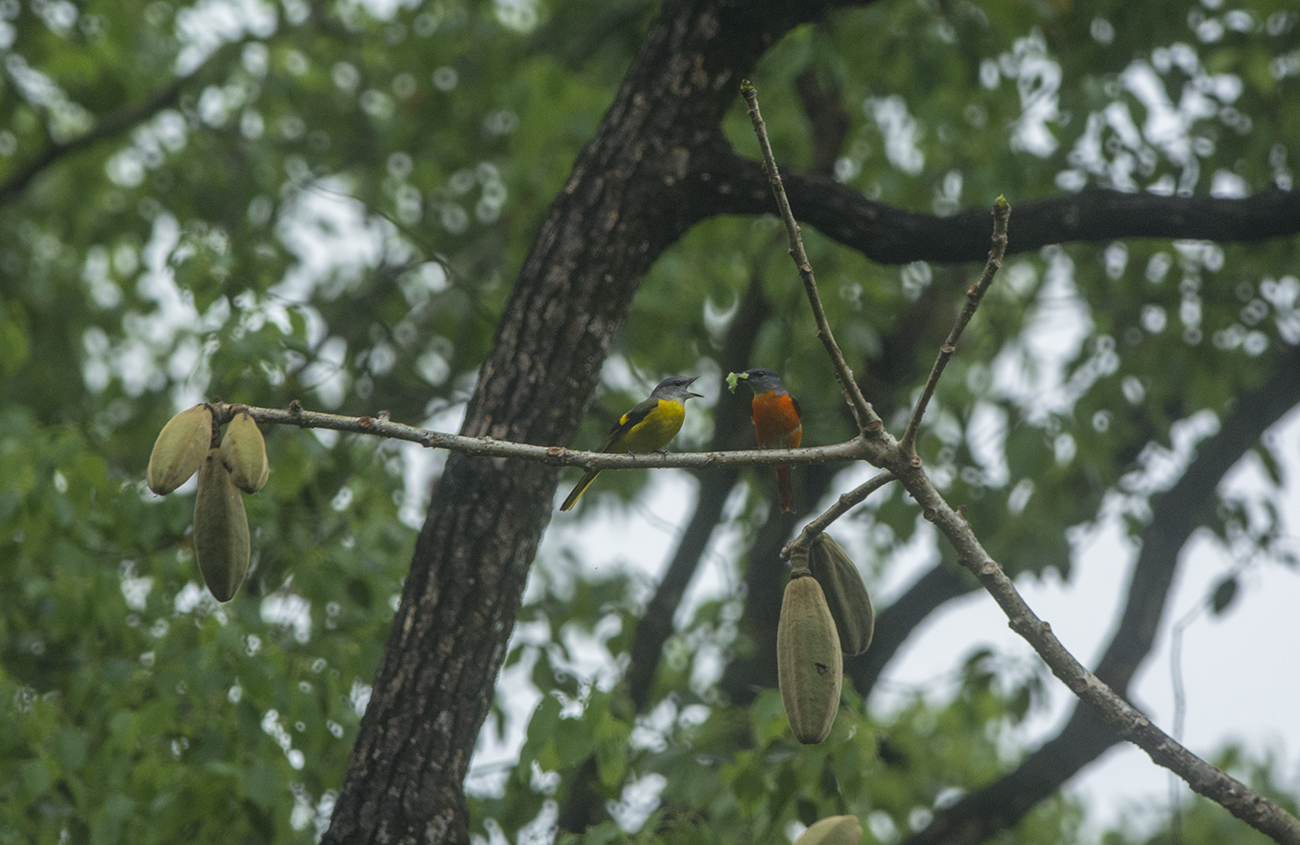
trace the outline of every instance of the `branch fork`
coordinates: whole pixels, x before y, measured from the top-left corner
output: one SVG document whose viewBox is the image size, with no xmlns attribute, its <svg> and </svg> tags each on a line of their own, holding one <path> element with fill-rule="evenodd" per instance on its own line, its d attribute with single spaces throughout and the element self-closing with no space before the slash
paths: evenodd
<svg viewBox="0 0 1300 845">
<path fill-rule="evenodd" d="M 886 470 L 849 494 L 812 522 L 782 553 L 783 557 L 800 559 L 817 533 L 889 480 L 898 480 L 921 507 L 923 515 L 951 542 L 962 565 L 972 572 L 1008 616 L 1009 626 L 1033 647 L 1052 671 L 1076 696 L 1089 703 L 1120 736 L 1145 750 L 1154 762 L 1173 771 L 1199 793 L 1224 806 L 1234 815 L 1281 843 L 1300 843 L 1300 820 L 1186 749 L 1082 665 L 1053 634 L 1050 624 L 1036 616 L 1000 566 L 987 552 L 964 517 L 950 507 L 922 469 L 914 445 L 924 413 L 943 372 L 956 351 L 959 338 L 987 292 L 1005 256 L 1010 205 L 1000 195 L 994 203 L 992 246 L 981 278 L 968 289 L 964 308 L 940 350 L 901 440 L 893 441 L 857 386 L 827 323 L 811 268 L 785 194 L 758 107 L 756 89 L 747 80 L 740 86 L 763 154 L 763 160 L 790 243 L 790 253 L 806 291 L 817 325 L 817 331 L 863 436 L 873 445 L 871 463 Z"/>
</svg>

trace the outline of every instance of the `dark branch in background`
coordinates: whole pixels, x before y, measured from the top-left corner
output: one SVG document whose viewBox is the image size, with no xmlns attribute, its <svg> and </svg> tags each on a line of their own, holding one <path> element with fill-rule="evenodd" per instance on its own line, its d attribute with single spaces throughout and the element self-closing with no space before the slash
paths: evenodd
<svg viewBox="0 0 1300 845">
<path fill-rule="evenodd" d="M 725 502 L 740 476 L 740 467 L 729 467 L 701 474 L 697 506 L 657 590 L 638 621 L 630 650 L 630 662 L 622 680 L 634 709 L 638 714 L 646 708 L 665 642 L 672 634 L 674 617 L 716 526 L 720 523 Z M 719 363 L 723 372 L 746 370 L 757 334 L 769 312 L 759 277 L 755 276 L 739 305 L 730 328 Z M 600 821 L 604 814 L 604 799 L 596 793 L 597 761 L 593 755 L 582 764 L 557 821 L 561 831 L 580 832 Z M 747 403 L 725 396 L 715 409 L 715 428 L 711 450 L 735 449 L 741 441 L 748 422 Z"/>
<path fill-rule="evenodd" d="M 883 427 L 863 428 L 875 453 L 866 460 L 893 473 L 921 507 L 923 516 L 940 530 L 956 550 L 959 559 L 980 581 L 1008 617 L 1010 626 L 1035 649 L 1056 676 L 1081 699 L 1091 705 L 1115 731 L 1147 752 L 1153 761 L 1179 774 L 1195 791 L 1215 801 L 1255 828 L 1283 843 L 1300 843 L 1300 821 L 1278 806 L 1188 751 L 1086 669 L 1070 653 L 1026 603 L 1000 565 L 985 550 L 969 524 L 943 498 L 913 456 L 906 454 Z M 820 313 L 819 301 L 812 273 L 802 248 L 798 229 L 781 194 L 782 186 L 769 152 L 753 86 L 742 82 L 742 88 L 765 159 L 764 163 L 792 244 L 791 252 L 816 316 Z M 838 377 L 847 369 L 823 319 L 818 320 L 818 330 Z M 845 390 L 860 423 L 864 401 Z"/>
<path fill-rule="evenodd" d="M 1076 193 L 1047 199 L 1017 202 L 1017 223 L 1009 254 L 1033 252 L 1045 246 L 1075 241 L 1102 242 L 1117 238 L 1149 237 L 1206 239 L 1221 242 L 1253 242 L 1300 233 L 1300 191 L 1268 190 L 1240 199 L 1170 196 L 1090 188 Z M 904 210 L 868 199 L 860 191 L 818 174 L 791 168 L 783 177 L 795 218 L 883 265 L 916 261 L 961 262 L 982 260 L 988 251 L 988 209 L 972 208 L 947 217 Z M 759 214 L 772 212 L 770 187 L 760 165 L 736 154 L 723 138 L 697 147 L 688 179 L 699 180 L 693 195 L 712 214 Z"/>
<path fill-rule="evenodd" d="M 1217 484 L 1271 425 L 1292 409 L 1300 392 L 1300 349 L 1290 349 L 1278 362 L 1277 374 L 1263 387 L 1242 397 L 1217 432 L 1199 446 L 1195 457 L 1175 485 L 1155 501 L 1151 519 L 1141 536 L 1141 550 L 1135 563 L 1126 606 L 1112 640 L 1097 666 L 1096 676 L 1124 696 L 1136 672 L 1152 648 L 1177 567 L 1180 551 L 1217 501 Z M 996 781 L 970 793 L 951 806 L 937 812 L 929 825 L 906 841 L 905 845 L 972 844 L 1017 823 L 1036 803 L 1056 792 L 1065 782 L 1121 740 L 1093 709 L 1079 704 L 1059 734 L 1026 758 L 1017 768 Z"/>
<path fill-rule="evenodd" d="M 1094 242 L 1143 237 L 1208 239 L 1220 242 L 1253 242 L 1300 233 L 1300 191 L 1268 191 L 1239 199 L 1167 196 L 1092 188 L 1077 193 L 1019 204 L 1012 254 L 1034 252 L 1048 245 L 1078 241 Z M 795 179 L 799 193 L 792 206 L 811 211 L 804 219 L 831 237 L 861 249 L 869 243 L 882 254 L 876 259 L 884 263 L 902 263 L 915 260 L 971 261 L 980 259 L 987 250 L 987 209 L 969 209 L 949 217 L 908 213 L 876 203 L 841 187 L 842 197 L 815 209 L 814 193 L 825 187 L 819 178 L 808 177 L 811 185 Z M 887 236 L 882 230 L 882 223 L 892 230 Z M 852 198 L 846 207 L 840 202 Z"/>
<path fill-rule="evenodd" d="M 795 87 L 812 130 L 814 148 L 811 172 L 825 176 L 832 175 L 836 161 L 841 153 L 850 123 L 849 117 L 835 91 L 826 91 L 821 84 L 813 66 L 809 65 L 795 77 Z"/>
<path fill-rule="evenodd" d="M 221 46 L 200 66 L 186 76 L 178 77 L 138 105 L 117 110 L 99 118 L 90 130 L 70 140 L 50 143 L 34 157 L 17 167 L 0 184 L 0 206 L 16 199 L 39 173 L 64 158 L 88 148 L 102 141 L 121 135 L 165 109 L 175 105 L 181 94 L 192 81 L 204 75 L 211 68 L 220 65 L 244 47 L 248 38 Z"/>
<path fill-rule="evenodd" d="M 116 136 L 132 128 L 175 103 L 189 78 L 177 78 L 140 105 L 114 112 L 102 118 L 88 131 L 67 141 L 50 143 L 33 158 L 25 162 L 11 173 L 0 186 L 0 204 L 6 203 L 21 193 L 36 175 L 62 158 L 89 147 L 100 141 Z"/>
</svg>

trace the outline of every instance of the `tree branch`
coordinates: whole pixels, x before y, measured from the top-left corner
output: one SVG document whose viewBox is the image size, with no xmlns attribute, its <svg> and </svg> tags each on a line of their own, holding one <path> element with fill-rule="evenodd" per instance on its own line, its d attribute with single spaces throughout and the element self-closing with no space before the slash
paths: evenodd
<svg viewBox="0 0 1300 845">
<path fill-rule="evenodd" d="M 819 297 L 812 269 L 801 240 L 798 227 L 785 194 L 757 102 L 756 88 L 746 80 L 740 86 L 764 157 L 764 167 L 789 237 L 789 251 L 804 285 L 817 327 L 817 336 L 822 342 L 831 361 L 837 381 L 852 412 L 860 432 L 865 433 L 871 428 L 882 427 L 881 421 L 864 397 L 834 338 Z"/>
<path fill-rule="evenodd" d="M 835 503 L 822 514 L 807 524 L 798 537 L 782 549 L 780 556 L 782 560 L 789 560 L 798 548 L 806 552 L 810 547 L 813 539 L 819 534 L 823 533 L 829 525 L 862 502 L 872 493 L 880 489 L 895 478 L 888 472 L 882 472 L 847 493 L 841 494 Z"/>
<path fill-rule="evenodd" d="M 644 468 L 676 468 L 699 469 L 748 465 L 809 464 L 858 459 L 866 455 L 866 448 L 860 438 L 829 446 L 795 449 L 756 449 L 706 452 L 623 454 L 585 451 L 499 440 L 489 436 L 476 437 L 450 434 L 389 421 L 384 411 L 375 416 L 353 417 L 305 410 L 295 400 L 287 410 L 222 403 L 211 403 L 217 424 L 228 422 L 237 410 L 244 409 L 259 423 L 271 425 L 291 425 L 306 429 L 323 429 L 374 436 L 417 443 L 427 448 L 441 448 L 473 457 L 518 459 L 553 466 L 574 466 L 586 469 L 610 470 Z"/>
<path fill-rule="evenodd" d="M 1151 519 L 1140 537 L 1140 552 L 1133 569 L 1127 603 L 1111 642 L 1098 663 L 1095 675 L 1124 696 L 1138 668 L 1152 649 L 1176 570 L 1180 552 L 1217 498 L 1217 484 L 1269 427 L 1291 410 L 1300 391 L 1300 349 L 1291 349 L 1278 363 L 1276 375 L 1262 387 L 1242 397 L 1216 434 L 1200 444 L 1195 457 L 1177 482 L 1154 502 Z M 1061 731 L 1001 778 L 962 797 L 954 804 L 937 812 L 929 825 L 906 841 L 905 845 L 971 845 L 1017 823 L 1035 804 L 1054 793 L 1061 785 L 1121 740 L 1091 707 L 1077 706 Z"/>
<path fill-rule="evenodd" d="M 957 344 L 964 329 L 970 321 L 1001 266 L 1007 247 L 1007 224 L 1011 209 L 1005 199 L 1000 195 L 994 203 L 992 245 L 981 278 L 968 289 L 964 307 L 941 348 L 899 444 L 904 453 L 916 457 L 915 440 L 928 403 L 944 370 L 956 351 Z"/>
<path fill-rule="evenodd" d="M 915 466 L 894 446 L 885 462 L 921 506 L 924 517 L 935 525 L 956 549 L 960 562 L 976 575 L 1008 617 L 1010 627 L 1030 643 L 1056 675 L 1077 696 L 1096 709 L 1106 723 L 1121 736 L 1143 749 L 1156 763 L 1178 774 L 1197 792 L 1217 802 L 1255 828 L 1281 842 L 1300 843 L 1300 822 L 1270 801 L 1188 751 L 1083 666 L 1070 654 L 1051 631 L 1051 626 L 1036 616 L 1024 601 L 1010 579 L 984 549 L 968 523 L 947 504 L 920 468 Z"/>
<path fill-rule="evenodd" d="M 1010 578 L 984 548 L 965 519 L 948 505 L 920 466 L 920 462 L 880 427 L 871 440 L 864 440 L 875 453 L 866 460 L 893 473 L 922 508 L 923 517 L 936 526 L 956 549 L 959 560 L 975 575 L 1008 617 L 1009 625 L 1035 649 L 1059 679 L 1080 698 L 1093 706 L 1113 729 L 1148 753 L 1152 760 L 1181 776 L 1194 790 L 1215 801 L 1252 826 L 1280 842 L 1300 844 L 1300 821 L 1278 806 L 1195 755 L 1155 726 L 1149 719 L 1079 663 L 1021 597 Z M 764 163 L 791 242 L 791 251 L 816 313 L 819 306 L 812 270 L 801 247 L 798 228 L 783 196 L 783 188 L 768 148 L 752 85 L 741 84 L 765 158 Z M 822 337 L 838 378 L 846 368 L 832 339 Z M 859 408 L 854 405 L 855 417 L 863 421 Z M 844 390 L 852 405 L 853 392 Z M 820 314 L 819 333 L 825 318 Z"/>
<path fill-rule="evenodd" d="M 1018 222 L 1009 254 L 1032 253 L 1048 245 L 1072 242 L 1105 242 L 1118 238 L 1146 237 L 1204 239 L 1220 242 L 1254 242 L 1300 234 L 1300 190 L 1266 190 L 1241 199 L 1172 196 L 1091 188 L 1053 198 L 1016 201 Z M 987 208 L 970 208 L 948 217 L 909 211 L 868 199 L 859 190 L 800 168 L 787 168 L 783 179 L 796 219 L 881 264 L 903 264 L 915 261 L 963 262 L 984 260 L 988 247 Z M 688 178 L 693 206 L 700 215 L 771 213 L 770 186 L 760 164 L 737 155 L 724 138 L 718 137 L 697 146 Z"/>
</svg>

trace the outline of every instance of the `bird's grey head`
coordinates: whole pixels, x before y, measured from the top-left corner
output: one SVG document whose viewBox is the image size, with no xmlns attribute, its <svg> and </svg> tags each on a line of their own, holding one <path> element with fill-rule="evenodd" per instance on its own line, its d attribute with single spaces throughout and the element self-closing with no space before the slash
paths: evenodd
<svg viewBox="0 0 1300 845">
<path fill-rule="evenodd" d="M 744 371 L 747 377 L 744 381 L 756 395 L 773 390 L 783 390 L 783 385 L 777 372 L 767 368 L 754 368 Z"/>
<path fill-rule="evenodd" d="M 689 391 L 689 386 L 699 377 L 693 376 L 674 376 L 666 378 L 659 383 L 651 394 L 652 398 L 665 399 L 674 399 L 683 403 L 691 397 L 701 397 L 701 395 Z"/>
</svg>

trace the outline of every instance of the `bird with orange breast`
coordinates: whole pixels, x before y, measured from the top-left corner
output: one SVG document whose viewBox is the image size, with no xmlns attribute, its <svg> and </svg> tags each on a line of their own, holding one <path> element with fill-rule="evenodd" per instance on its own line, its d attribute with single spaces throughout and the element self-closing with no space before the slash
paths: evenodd
<svg viewBox="0 0 1300 845">
<path fill-rule="evenodd" d="M 800 446 L 802 433 L 800 404 L 789 393 L 778 374 L 774 370 L 763 368 L 745 370 L 744 381 L 753 392 L 752 413 L 758 445 L 761 449 L 784 448 L 796 448 Z M 785 512 L 794 507 L 789 465 L 776 465 L 780 505 Z"/>
</svg>

